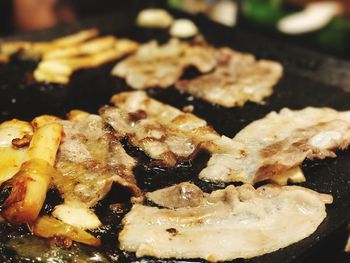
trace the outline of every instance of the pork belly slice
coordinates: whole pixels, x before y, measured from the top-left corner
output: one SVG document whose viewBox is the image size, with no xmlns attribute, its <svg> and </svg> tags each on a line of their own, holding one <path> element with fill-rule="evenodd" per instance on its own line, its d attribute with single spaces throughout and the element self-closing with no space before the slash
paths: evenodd
<svg viewBox="0 0 350 263">
<path fill-rule="evenodd" d="M 128 85 L 135 89 L 144 89 L 157 87 L 160 88 L 166 88 L 174 84 L 181 76 L 186 68 L 192 66 L 196 67 L 199 71 L 203 73 L 211 71 L 217 64 L 216 56 L 214 48 L 204 43 L 195 43 L 189 44 L 185 42 L 182 42 L 177 39 L 171 39 L 169 42 L 163 45 L 159 45 L 156 41 L 152 41 L 141 46 L 136 53 L 130 56 L 126 59 L 118 63 L 112 70 L 112 75 L 123 78 L 125 78 Z"/>
<path fill-rule="evenodd" d="M 220 136 L 203 120 L 190 113 L 185 113 L 171 106 L 167 105 L 148 97 L 146 93 L 142 91 L 136 91 L 134 92 L 124 92 L 113 96 L 112 101 L 116 107 L 105 107 L 100 110 L 100 114 L 105 121 L 113 127 L 116 132 L 117 136 L 126 136 L 133 145 L 142 149 L 150 157 L 157 161 L 162 165 L 171 167 L 180 161 L 192 159 L 198 151 L 200 149 L 211 151 L 215 151 L 217 148 L 215 141 L 220 139 Z"/>
<path fill-rule="evenodd" d="M 300 172 L 299 166 L 306 159 L 323 159 L 327 157 L 336 157 L 335 150 L 347 148 L 350 142 L 350 111 L 345 112 L 341 112 L 328 108 L 315 108 L 309 107 L 301 110 L 282 109 L 279 113 L 272 112 L 263 118 L 253 122 L 240 131 L 232 140 L 226 142 L 232 144 L 233 151 L 229 150 L 221 153 L 213 154 L 208 163 L 206 168 L 202 170 L 199 176 L 203 180 L 219 182 L 230 182 L 239 181 L 249 183 L 254 183 L 269 179 L 284 185 L 291 176 L 295 175 L 295 171 Z"/>
<path fill-rule="evenodd" d="M 180 90 L 187 92 L 198 98 L 205 100 L 211 103 L 221 105 L 226 107 L 243 106 L 248 100 L 256 103 L 262 103 L 265 98 L 270 96 L 273 92 L 274 87 L 281 77 L 283 73 L 283 68 L 280 63 L 268 60 L 256 60 L 253 55 L 241 53 L 227 48 L 222 48 L 217 50 L 219 64 L 213 72 L 198 77 L 191 80 L 181 80 L 176 83 L 175 87 Z"/>
<path fill-rule="evenodd" d="M 332 196 L 318 193 L 308 189 L 296 186 L 283 186 L 266 185 L 256 189 L 247 184 L 239 187 L 229 186 L 225 189 L 212 192 L 211 194 L 202 193 L 194 186 L 187 183 L 156 191 L 147 195 L 150 200 L 168 208 L 151 207 L 139 204 L 135 204 L 123 220 L 123 229 L 119 234 L 120 249 L 136 253 L 136 257 L 149 256 L 160 258 L 201 258 L 212 262 L 230 260 L 238 258 L 250 258 L 272 252 L 304 239 L 314 233 L 326 216 L 325 204 L 332 203 Z M 195 192 L 196 204 L 190 200 L 183 202 L 186 196 L 192 196 L 185 193 L 188 189 Z"/>
<path fill-rule="evenodd" d="M 54 211 L 53 215 L 65 222 L 83 228 L 94 228 L 99 226 L 99 221 L 92 211 L 88 209 L 92 207 L 108 193 L 114 182 L 129 188 L 136 196 L 140 195 L 141 191 L 137 186 L 132 170 L 136 163 L 136 161 L 126 153 L 118 139 L 113 136 L 111 132 L 104 127 L 105 124 L 100 116 L 87 114 L 72 121 L 62 121 L 65 135 L 61 144 L 57 155 L 56 166 L 61 175 L 53 177 L 53 184 L 59 191 L 64 199 L 64 204 L 57 206 Z"/>
</svg>

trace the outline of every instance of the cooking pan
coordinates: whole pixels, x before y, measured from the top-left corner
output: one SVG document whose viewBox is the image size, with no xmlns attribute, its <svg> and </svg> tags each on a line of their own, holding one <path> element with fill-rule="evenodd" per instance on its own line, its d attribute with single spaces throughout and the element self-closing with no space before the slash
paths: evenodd
<svg viewBox="0 0 350 263">
<path fill-rule="evenodd" d="M 341 110 L 350 110 L 350 63 L 294 46 L 279 40 L 267 38 L 240 25 L 233 29 L 211 22 L 200 16 L 190 16 L 170 9 L 175 17 L 190 17 L 199 27 L 205 38 L 215 46 L 228 46 L 240 51 L 250 52 L 259 58 L 273 59 L 282 63 L 285 68 L 284 76 L 276 87 L 273 95 L 263 104 L 248 103 L 243 107 L 226 108 L 214 105 L 177 91 L 173 87 L 164 90 L 152 89 L 148 91 L 149 95 L 161 101 L 179 108 L 188 105 L 194 105 L 194 114 L 206 120 L 221 134 L 232 137 L 249 123 L 264 116 L 269 112 L 287 107 L 294 109 L 299 109 L 309 106 L 322 107 L 326 106 Z M 40 114 L 51 114 L 63 117 L 70 109 L 79 109 L 95 113 L 103 104 L 108 104 L 111 96 L 120 91 L 131 90 L 123 80 L 111 76 L 110 72 L 115 62 L 107 64 L 95 69 L 81 70 L 73 74 L 69 85 L 35 83 L 32 74 L 37 63 L 20 61 L 15 56 L 9 64 L 0 66 L 0 122 L 14 118 L 29 120 Z M 333 194 L 334 203 L 327 207 L 327 217 L 314 234 L 300 242 L 266 255 L 247 260 L 239 259 L 232 262 L 321 262 L 349 262 L 349 256 L 342 252 L 347 235 L 346 227 L 350 219 L 350 149 L 337 152 L 338 158 L 316 161 L 305 161 L 302 166 L 307 181 L 301 185 L 323 193 Z M 102 229 L 94 232 L 102 238 L 104 245 L 98 252 L 102 260 L 121 262 L 175 262 L 206 262 L 202 260 L 165 260 L 150 258 L 137 259 L 132 253 L 126 253 L 117 249 L 118 243 L 117 238 L 121 219 L 130 208 L 128 201 L 130 193 L 115 185 L 112 190 L 104 200 L 97 205 L 96 210 L 105 225 Z M 148 191 L 185 181 L 193 181 L 205 191 L 211 191 L 225 186 L 198 181 L 197 176 L 209 157 L 207 153 L 201 153 L 191 162 L 183 163 L 172 169 L 167 169 L 153 166 L 151 161 L 141 151 L 124 142 L 126 150 L 139 161 L 135 171 L 138 183 L 143 190 Z M 168 31 L 160 29 L 141 29 L 134 25 L 136 11 L 128 13 L 117 13 L 95 19 L 86 20 L 74 25 L 57 27 L 52 29 L 13 37 L 14 38 L 32 40 L 46 40 L 89 27 L 98 27 L 103 34 L 114 34 L 143 42 L 153 39 L 164 42 L 169 39 Z M 28 262 L 26 257 L 21 257 L 18 251 L 8 246 L 9 240 L 29 235 L 26 227 L 15 228 L 3 223 L 0 227 L 0 262 Z M 55 190 L 50 190 L 42 213 L 49 213 L 54 205 L 62 201 Z M 191 68 L 184 73 L 183 78 L 192 78 L 199 74 Z M 114 203 L 123 203 L 123 209 L 114 213 L 109 207 Z M 74 245 L 80 250 L 92 255 L 95 251 L 84 246 Z M 65 262 L 64 257 L 56 256 L 57 262 Z M 30 261 L 36 262 L 32 252 Z M 1 193 L 0 202 L 7 194 Z"/>
</svg>

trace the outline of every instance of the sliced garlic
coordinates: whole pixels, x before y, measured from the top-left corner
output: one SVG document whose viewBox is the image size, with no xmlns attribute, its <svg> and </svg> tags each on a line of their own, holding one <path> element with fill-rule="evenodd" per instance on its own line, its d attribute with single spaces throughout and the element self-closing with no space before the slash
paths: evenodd
<svg viewBox="0 0 350 263">
<path fill-rule="evenodd" d="M 342 13 L 343 9 L 341 4 L 333 1 L 323 2 L 312 3 L 306 6 L 306 8 L 302 11 L 285 17 L 279 21 L 277 26 L 280 31 L 284 33 L 291 34 L 299 34 L 306 33 L 314 31 L 321 29 L 327 25 L 333 18 L 335 16 Z"/>
<path fill-rule="evenodd" d="M 197 27 L 191 20 L 185 19 L 176 19 L 172 25 L 170 29 L 170 32 L 171 36 L 181 38 L 187 38 L 195 36 L 198 32 L 198 28 Z"/>
<path fill-rule="evenodd" d="M 156 27 L 165 28 L 169 27 L 172 23 L 173 22 L 173 18 L 166 10 L 160 9 L 146 9 L 141 11 L 138 15 L 136 22 L 138 26 L 147 27 Z"/>
</svg>

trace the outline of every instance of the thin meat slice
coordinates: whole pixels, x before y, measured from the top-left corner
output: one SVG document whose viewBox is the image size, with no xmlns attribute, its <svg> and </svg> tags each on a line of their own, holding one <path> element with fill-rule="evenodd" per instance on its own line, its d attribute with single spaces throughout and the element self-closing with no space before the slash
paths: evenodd
<svg viewBox="0 0 350 263">
<path fill-rule="evenodd" d="M 248 100 L 256 103 L 262 103 L 265 98 L 270 96 L 273 92 L 274 87 L 281 77 L 283 72 L 283 68 L 281 64 L 277 62 L 268 60 L 256 60 L 253 55 L 241 53 L 227 48 L 222 48 L 217 50 L 217 54 L 219 63 L 214 72 L 200 76 L 190 80 L 181 80 L 176 83 L 175 87 L 180 90 L 187 92 L 197 97 L 214 104 L 218 104 L 226 107 L 243 106 Z"/>
<path fill-rule="evenodd" d="M 296 186 L 281 186 L 265 185 L 255 190 L 250 184 L 238 187 L 230 186 L 223 190 L 215 191 L 209 194 L 200 191 L 194 186 L 187 183 L 149 193 L 147 197 L 156 204 L 171 208 L 164 208 L 150 207 L 136 203 L 123 220 L 123 229 L 119 234 L 120 249 L 136 253 L 136 257 L 149 256 L 160 258 L 201 258 L 212 262 L 230 260 L 238 258 L 250 258 L 272 252 L 304 239 L 314 233 L 326 216 L 325 204 L 331 203 L 333 198 L 329 195 L 321 194 L 308 189 Z M 192 196 L 183 193 L 184 189 L 195 192 L 195 202 L 183 202 L 185 196 Z"/>
<path fill-rule="evenodd" d="M 126 153 L 118 139 L 114 137 L 110 131 L 104 127 L 106 125 L 98 115 L 88 115 L 73 121 L 62 121 L 65 135 L 61 144 L 57 155 L 56 166 L 61 175 L 58 175 L 53 178 L 53 184 L 59 191 L 64 199 L 64 204 L 57 206 L 52 214 L 65 222 L 83 228 L 94 228 L 98 226 L 99 222 L 95 215 L 88 209 L 92 207 L 108 193 L 114 182 L 129 188 L 136 196 L 141 195 L 141 191 L 137 186 L 132 170 L 136 163 L 136 161 Z M 80 220 L 83 216 L 86 220 Z"/>
<path fill-rule="evenodd" d="M 204 193 L 199 187 L 191 183 L 186 182 L 152 192 L 146 193 L 146 198 L 159 206 L 174 209 L 176 208 L 191 207 L 196 207 L 207 204 L 207 200 L 208 194 Z"/>
<path fill-rule="evenodd" d="M 202 180 L 221 182 L 230 182 L 239 181 L 249 183 L 254 183 L 265 180 L 271 180 L 285 184 L 293 173 L 306 158 L 311 159 L 323 159 L 327 157 L 336 157 L 335 150 L 340 149 L 346 149 L 350 143 L 350 111 L 345 112 L 341 112 L 328 108 L 315 108 L 310 107 L 300 110 L 282 109 L 279 113 L 273 112 L 261 119 L 253 122 L 238 133 L 231 141 L 227 139 L 227 144 L 231 143 L 233 150 L 229 150 L 214 154 L 210 159 L 206 168 L 202 170 L 199 176 Z"/>
<path fill-rule="evenodd" d="M 136 53 L 130 56 L 126 59 L 118 63 L 112 70 L 112 75 L 123 78 L 125 78 L 128 85 L 135 89 L 144 89 L 157 87 L 160 88 L 166 88 L 174 84 L 181 76 L 186 68 L 193 66 L 203 73 L 211 71 L 216 66 L 217 62 L 214 48 L 205 43 L 195 43 L 189 44 L 185 42 L 182 42 L 177 39 L 171 39 L 169 42 L 163 45 L 159 45 L 156 41 L 152 41 L 141 46 Z"/>
<path fill-rule="evenodd" d="M 173 166 L 180 161 L 192 159 L 199 149 L 214 151 L 217 147 L 215 141 L 220 139 L 220 136 L 203 120 L 189 113 L 185 113 L 173 107 L 152 99 L 143 91 L 137 91 L 135 92 L 125 92 L 113 96 L 112 101 L 117 107 L 105 107 L 100 110 L 100 114 L 104 120 L 114 128 L 117 136 L 127 137 L 132 144 L 144 150 L 147 155 L 158 161 L 159 164 L 167 166 Z"/>
</svg>

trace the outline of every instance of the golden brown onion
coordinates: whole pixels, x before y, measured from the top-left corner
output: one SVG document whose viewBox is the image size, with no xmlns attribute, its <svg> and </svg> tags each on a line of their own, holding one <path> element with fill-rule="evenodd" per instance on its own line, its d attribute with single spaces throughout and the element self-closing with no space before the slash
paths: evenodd
<svg viewBox="0 0 350 263">
<path fill-rule="evenodd" d="M 38 219 L 32 226 L 32 230 L 35 235 L 46 238 L 50 238 L 61 237 L 65 238 L 88 245 L 97 247 L 101 245 L 101 241 L 87 232 L 79 228 L 65 223 L 52 217 L 48 216 L 43 216 Z"/>
</svg>

